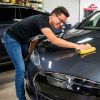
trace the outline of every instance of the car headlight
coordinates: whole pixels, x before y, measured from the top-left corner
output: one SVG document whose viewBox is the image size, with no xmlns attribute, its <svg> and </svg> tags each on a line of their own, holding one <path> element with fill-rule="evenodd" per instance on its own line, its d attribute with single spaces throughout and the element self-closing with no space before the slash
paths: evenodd
<svg viewBox="0 0 100 100">
<path fill-rule="evenodd" d="M 38 52 L 35 48 L 32 52 L 32 53 L 30 57 L 30 58 L 34 65 L 39 66 L 40 64 L 40 60 Z"/>
</svg>

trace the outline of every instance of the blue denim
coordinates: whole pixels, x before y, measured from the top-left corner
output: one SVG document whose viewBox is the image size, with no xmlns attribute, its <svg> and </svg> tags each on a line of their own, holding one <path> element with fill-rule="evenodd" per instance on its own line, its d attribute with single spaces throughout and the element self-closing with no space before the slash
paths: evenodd
<svg viewBox="0 0 100 100">
<path fill-rule="evenodd" d="M 15 77 L 15 82 L 16 94 L 19 99 L 20 100 L 26 100 L 25 95 L 24 83 L 25 69 L 25 65 L 24 60 L 22 54 L 22 47 L 25 47 L 22 45 L 14 39 L 9 35 L 6 33 L 4 33 L 3 38 L 3 40 L 2 38 L 5 47 L 8 53 L 8 54 L 10 57 L 15 67 L 15 74 L 16 72 Z M 26 48 L 26 45 L 25 46 Z"/>
</svg>

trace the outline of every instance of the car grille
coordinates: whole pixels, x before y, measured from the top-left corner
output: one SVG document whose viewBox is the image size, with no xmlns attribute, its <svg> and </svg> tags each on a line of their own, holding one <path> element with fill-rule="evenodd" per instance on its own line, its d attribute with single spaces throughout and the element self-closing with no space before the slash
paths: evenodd
<svg viewBox="0 0 100 100">
<path fill-rule="evenodd" d="M 90 96 L 99 97 L 100 95 L 100 83 L 97 83 L 97 82 L 86 79 L 81 78 L 74 76 L 62 74 L 56 73 L 47 72 L 45 73 L 38 73 L 34 79 L 34 84 L 37 92 L 35 93 L 37 93 L 37 97 L 41 98 L 39 97 L 46 98 L 44 99 L 37 99 L 40 100 L 53 100 L 51 99 L 56 100 L 66 100 L 66 98 L 71 98 L 72 95 L 70 94 L 73 93 L 75 95 L 83 96 L 82 95 L 86 96 Z"/>
<path fill-rule="evenodd" d="M 45 95 L 39 92 L 36 92 L 36 100 L 54 100 Z"/>
</svg>

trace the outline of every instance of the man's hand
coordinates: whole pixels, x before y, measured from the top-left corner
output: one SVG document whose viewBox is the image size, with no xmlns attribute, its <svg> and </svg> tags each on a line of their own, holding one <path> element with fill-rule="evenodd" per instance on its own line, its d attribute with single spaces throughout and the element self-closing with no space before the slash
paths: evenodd
<svg viewBox="0 0 100 100">
<path fill-rule="evenodd" d="M 76 50 L 87 50 L 92 48 L 93 47 L 89 44 L 80 44 L 76 46 Z"/>
</svg>

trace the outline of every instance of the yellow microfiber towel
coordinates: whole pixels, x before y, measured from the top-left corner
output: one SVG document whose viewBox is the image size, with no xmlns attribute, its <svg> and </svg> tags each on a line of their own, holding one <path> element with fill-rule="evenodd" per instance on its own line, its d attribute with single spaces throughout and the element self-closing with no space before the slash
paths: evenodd
<svg viewBox="0 0 100 100">
<path fill-rule="evenodd" d="M 93 47 L 89 44 L 86 45 L 91 46 L 90 48 L 91 49 L 85 50 L 77 50 L 75 51 L 79 54 L 86 54 L 97 50 L 95 49 L 97 48 Z"/>
</svg>

